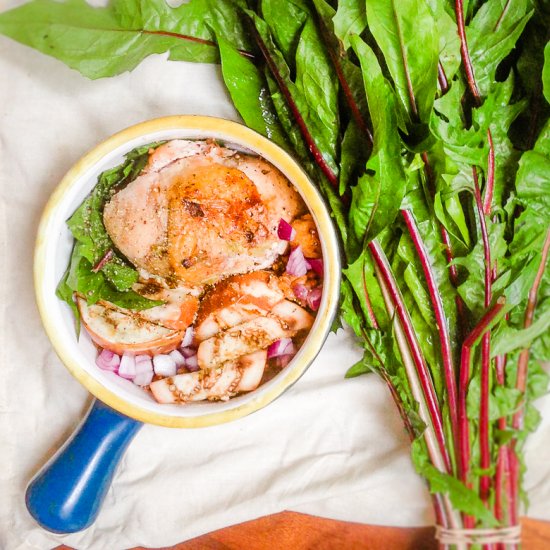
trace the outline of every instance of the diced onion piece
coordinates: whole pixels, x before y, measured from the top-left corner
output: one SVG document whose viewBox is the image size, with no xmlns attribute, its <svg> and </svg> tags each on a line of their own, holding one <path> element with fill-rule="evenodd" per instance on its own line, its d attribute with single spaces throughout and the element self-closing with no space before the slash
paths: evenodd
<svg viewBox="0 0 550 550">
<path fill-rule="evenodd" d="M 199 370 L 198 359 L 197 355 L 196 354 L 187 358 L 186 357 L 186 361 L 185 365 L 186 367 L 189 372 L 194 372 Z"/>
<path fill-rule="evenodd" d="M 157 375 L 166 377 L 175 376 L 177 372 L 177 365 L 175 359 L 168 355 L 160 354 L 153 357 L 153 361 L 154 371 Z"/>
<path fill-rule="evenodd" d="M 141 386 L 146 386 L 150 384 L 152 380 L 154 374 L 153 367 L 153 363 L 150 356 L 144 355 L 140 355 L 135 357 L 136 374 L 133 380 L 134 384 Z"/>
<path fill-rule="evenodd" d="M 142 373 L 138 374 L 133 380 L 134 384 L 135 384 L 142 387 L 147 386 L 152 382 L 153 376 L 153 371 L 149 371 L 151 372 Z"/>
<path fill-rule="evenodd" d="M 296 246 L 290 253 L 286 267 L 286 272 L 291 275 L 299 277 L 307 274 L 307 264 L 301 248 L 301 246 Z"/>
<path fill-rule="evenodd" d="M 120 364 L 120 356 L 104 348 L 96 358 L 96 364 L 100 369 L 112 372 L 117 372 Z"/>
<path fill-rule="evenodd" d="M 309 290 L 305 285 L 301 284 L 293 284 L 292 287 L 293 292 L 297 299 L 306 304 L 309 293 Z"/>
<path fill-rule="evenodd" d="M 310 268 L 317 274 L 322 277 L 324 273 L 324 268 L 323 259 L 321 258 L 307 258 L 306 260 L 309 265 Z"/>
<path fill-rule="evenodd" d="M 307 304 L 313 311 L 317 311 L 320 305 L 322 294 L 322 287 L 316 287 L 310 291 L 307 300 Z"/>
<path fill-rule="evenodd" d="M 285 355 L 294 355 L 295 351 L 293 343 L 291 338 L 283 338 L 271 344 L 268 348 L 267 354 L 267 358 L 269 359 Z"/>
<path fill-rule="evenodd" d="M 133 380 L 136 375 L 136 365 L 134 356 L 124 353 L 121 358 L 119 367 L 118 374 L 121 377 L 129 380 Z"/>
<path fill-rule="evenodd" d="M 185 365 L 185 358 L 183 354 L 179 351 L 178 350 L 174 350 L 168 354 L 175 362 L 177 368 L 182 367 Z"/>
<path fill-rule="evenodd" d="M 152 361 L 150 356 L 146 355 L 138 355 L 134 358 L 136 366 L 136 374 L 148 371 L 153 370 L 153 366 Z"/>
<path fill-rule="evenodd" d="M 180 345 L 181 349 L 189 346 L 192 344 L 194 336 L 194 330 L 192 327 L 188 327 L 185 333 L 182 341 Z"/>
<path fill-rule="evenodd" d="M 184 358 L 188 359 L 187 358 L 197 354 L 197 350 L 195 348 L 189 347 L 183 347 L 178 351 L 180 351 Z"/>
<path fill-rule="evenodd" d="M 291 241 L 295 239 L 296 235 L 296 231 L 288 222 L 281 218 L 279 222 L 277 233 L 279 239 L 287 241 Z"/>
</svg>

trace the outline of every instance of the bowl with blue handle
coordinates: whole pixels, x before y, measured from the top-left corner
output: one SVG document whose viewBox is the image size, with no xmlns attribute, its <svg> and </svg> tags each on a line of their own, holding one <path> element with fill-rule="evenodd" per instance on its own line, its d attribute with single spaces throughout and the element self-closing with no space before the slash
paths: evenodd
<svg viewBox="0 0 550 550">
<path fill-rule="evenodd" d="M 294 159 L 280 147 L 254 131 L 238 123 L 213 117 L 182 115 L 149 120 L 126 129 L 108 138 L 82 157 L 69 171 L 52 194 L 44 210 L 38 230 L 34 260 L 34 276 L 36 299 L 44 327 L 55 351 L 68 370 L 95 398 L 90 410 L 74 434 L 30 482 L 26 492 L 26 502 L 29 512 L 42 527 L 55 533 L 69 533 L 84 529 L 93 523 L 114 476 L 120 459 L 143 422 L 174 428 L 198 428 L 236 420 L 267 405 L 298 380 L 315 358 L 328 334 L 337 308 L 341 268 L 338 241 L 329 212 L 318 190 Z M 56 295 L 56 287 L 67 266 L 74 243 L 66 221 L 96 185 L 99 174 L 119 164 L 127 153 L 145 144 L 172 139 L 213 139 L 259 155 L 279 169 L 299 192 L 313 217 L 319 233 L 323 256 L 324 281 L 322 298 L 313 327 L 291 363 L 273 378 L 251 392 L 223 401 L 180 404 L 157 403 L 149 393 L 110 372 L 98 368 L 95 363 L 97 349 L 84 329 L 77 339 L 73 312 Z"/>
</svg>

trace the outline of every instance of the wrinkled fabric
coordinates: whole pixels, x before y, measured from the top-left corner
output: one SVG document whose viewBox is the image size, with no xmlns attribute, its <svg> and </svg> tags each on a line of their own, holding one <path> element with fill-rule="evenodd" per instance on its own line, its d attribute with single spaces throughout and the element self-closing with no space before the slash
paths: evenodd
<svg viewBox="0 0 550 550">
<path fill-rule="evenodd" d="M 45 549 L 64 543 L 80 549 L 111 550 L 136 546 L 166 546 L 232 524 L 287 509 L 356 522 L 406 526 L 432 523 L 429 494 L 411 466 L 407 437 L 384 384 L 373 375 L 344 380 L 345 372 L 361 355 L 350 334 L 344 331 L 330 336 L 321 353 L 300 381 L 268 407 L 234 423 L 193 430 L 177 430 L 145 425 L 127 451 L 96 523 L 84 532 L 65 536 L 51 535 L 37 526 L 24 507 L 24 490 L 30 478 L 58 448 L 78 424 L 92 401 L 87 391 L 65 369 L 53 351 L 41 325 L 33 294 L 32 259 L 35 235 L 42 207 L 62 176 L 89 149 L 118 130 L 146 119 L 173 114 L 206 114 L 238 120 L 216 66 L 169 62 L 162 55 L 149 58 L 132 73 L 92 82 L 58 62 L 0 36 L 0 353 L 3 377 L 0 387 L 0 548 L 7 550 Z M 550 398 L 538 401 L 544 421 L 526 446 L 528 472 L 525 484 L 531 501 L 530 516 L 550 520 Z"/>
</svg>

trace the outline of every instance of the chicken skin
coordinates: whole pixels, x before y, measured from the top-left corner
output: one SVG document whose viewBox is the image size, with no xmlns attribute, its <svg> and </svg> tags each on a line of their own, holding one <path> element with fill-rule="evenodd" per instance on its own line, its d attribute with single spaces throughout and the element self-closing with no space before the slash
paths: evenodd
<svg viewBox="0 0 550 550">
<path fill-rule="evenodd" d="M 104 224 L 116 247 L 135 265 L 153 275 L 162 277 L 177 284 L 196 285 L 215 282 L 226 276 L 269 267 L 288 245 L 277 237 L 277 226 L 282 217 L 289 223 L 306 211 L 302 198 L 284 176 L 274 167 L 262 159 L 236 152 L 213 143 L 176 140 L 161 146 L 151 155 L 149 164 L 140 176 L 113 196 L 104 209 Z"/>
</svg>

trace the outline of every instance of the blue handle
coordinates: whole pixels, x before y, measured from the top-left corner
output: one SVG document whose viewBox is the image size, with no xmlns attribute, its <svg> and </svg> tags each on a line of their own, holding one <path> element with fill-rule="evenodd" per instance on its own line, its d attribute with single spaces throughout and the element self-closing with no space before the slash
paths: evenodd
<svg viewBox="0 0 550 550">
<path fill-rule="evenodd" d="M 72 533 L 84 529 L 93 523 L 109 488 L 117 466 L 125 451 L 142 424 L 117 412 L 96 399 L 84 421 L 64 445 L 31 481 L 26 492 L 26 504 L 30 513 L 43 528 L 56 533 Z"/>
</svg>

